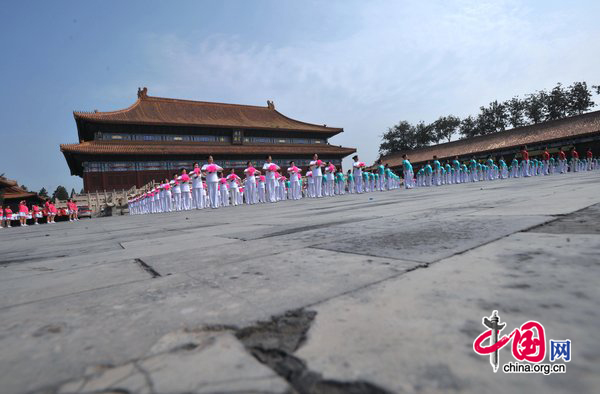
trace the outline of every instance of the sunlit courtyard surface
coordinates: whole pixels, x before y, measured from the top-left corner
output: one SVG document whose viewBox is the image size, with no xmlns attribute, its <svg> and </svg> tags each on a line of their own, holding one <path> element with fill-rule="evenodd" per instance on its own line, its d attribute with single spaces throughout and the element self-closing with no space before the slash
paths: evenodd
<svg viewBox="0 0 600 394">
<path fill-rule="evenodd" d="M 31 392 L 134 392 L 138 393 L 233 392 L 467 392 L 471 393 L 596 392 L 600 386 L 598 286 L 600 239 L 600 171 L 384 192 L 154 215 L 112 217 L 5 230 L 0 235 L 0 385 L 2 393 Z M 497 309 L 506 336 L 531 319 L 545 328 L 546 364 L 566 364 L 565 374 L 507 374 L 502 366 L 515 361 L 510 343 L 499 351 L 499 370 L 494 374 L 489 356 L 475 354 L 472 342 L 488 328 L 481 321 Z M 571 361 L 550 360 L 549 340 L 571 340 Z"/>
</svg>

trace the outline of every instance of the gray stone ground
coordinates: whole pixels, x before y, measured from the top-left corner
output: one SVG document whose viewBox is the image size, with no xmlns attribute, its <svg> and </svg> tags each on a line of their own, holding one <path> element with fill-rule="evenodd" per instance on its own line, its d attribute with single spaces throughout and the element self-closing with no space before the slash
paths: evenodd
<svg viewBox="0 0 600 394">
<path fill-rule="evenodd" d="M 0 388 L 1 393 L 53 392 L 68 393 L 115 392 L 155 393 L 322 392 L 332 393 L 435 392 L 493 393 L 507 392 L 600 393 L 599 288 L 600 204 L 600 172 L 489 182 L 416 190 L 341 196 L 337 198 L 147 216 L 119 217 L 0 230 Z M 545 325 L 547 339 L 571 339 L 573 351 L 566 374 L 546 376 L 493 373 L 487 357 L 474 354 L 471 343 L 484 329 L 480 320 L 496 308 L 509 331 L 532 319 Z M 500 365 L 513 360 L 508 347 L 500 351 Z"/>
</svg>

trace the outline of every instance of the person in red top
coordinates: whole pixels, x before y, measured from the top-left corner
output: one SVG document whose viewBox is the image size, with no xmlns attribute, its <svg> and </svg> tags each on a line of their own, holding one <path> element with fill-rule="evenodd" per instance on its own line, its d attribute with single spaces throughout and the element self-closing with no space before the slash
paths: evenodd
<svg viewBox="0 0 600 394">
<path fill-rule="evenodd" d="M 571 172 L 578 172 L 579 159 L 579 155 L 577 151 L 576 150 L 575 145 L 572 149 L 571 154 Z"/>
<path fill-rule="evenodd" d="M 587 168 L 588 172 L 590 170 L 592 170 L 593 157 L 593 153 L 591 147 L 589 147 L 586 153 Z"/>
<path fill-rule="evenodd" d="M 34 224 L 36 225 L 40 224 L 38 222 L 38 218 L 41 216 L 40 209 L 38 205 L 34 204 L 32 207 L 32 216 L 34 220 Z"/>
<path fill-rule="evenodd" d="M 566 171 L 566 154 L 561 146 L 559 153 L 559 167 L 560 173 L 565 173 Z"/>
<path fill-rule="evenodd" d="M 0 205 L 0 228 L 4 228 L 5 226 L 4 209 L 4 207 Z"/>
<path fill-rule="evenodd" d="M 529 169 L 530 164 L 529 159 L 529 155 L 527 149 L 528 148 L 524 145 L 522 148 L 521 152 L 522 160 L 522 167 L 521 176 L 529 177 L 530 176 Z"/>
<path fill-rule="evenodd" d="M 545 175 L 548 175 L 549 173 L 549 168 L 550 154 L 548 151 L 548 147 L 545 147 L 545 149 L 543 153 L 543 171 Z"/>
<path fill-rule="evenodd" d="M 27 226 L 26 222 L 28 214 L 29 214 L 29 210 L 27 206 L 25 201 L 24 200 L 20 202 L 19 209 L 19 217 L 20 225 L 24 227 Z"/>
</svg>

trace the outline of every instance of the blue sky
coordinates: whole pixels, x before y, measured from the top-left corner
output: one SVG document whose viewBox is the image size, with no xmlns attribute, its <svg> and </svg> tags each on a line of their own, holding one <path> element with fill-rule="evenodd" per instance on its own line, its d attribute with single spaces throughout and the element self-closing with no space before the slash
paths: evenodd
<svg viewBox="0 0 600 394">
<path fill-rule="evenodd" d="M 376 158 L 381 133 L 400 120 L 431 122 L 441 115 L 467 116 L 494 99 L 500 100 L 579 80 L 600 84 L 600 1 L 349 1 L 142 1 L 7 1 L 3 2 L 0 42 L 2 47 L 0 110 L 2 147 L 0 172 L 36 191 L 43 186 L 52 191 L 60 184 L 79 190 L 82 186 L 81 178 L 71 176 L 58 144 L 78 142 L 72 110 L 110 110 L 123 108 L 135 102 L 137 87 L 148 86 L 149 95 L 259 105 L 272 98 L 279 111 L 298 120 L 344 127 L 345 133 L 332 139 L 331 143 L 357 147 L 362 160 L 370 162 Z"/>
</svg>

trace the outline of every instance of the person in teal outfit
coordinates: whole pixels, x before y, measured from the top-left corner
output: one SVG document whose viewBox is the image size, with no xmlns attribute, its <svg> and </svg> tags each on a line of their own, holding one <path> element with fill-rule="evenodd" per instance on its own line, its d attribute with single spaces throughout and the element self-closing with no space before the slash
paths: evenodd
<svg viewBox="0 0 600 394">
<path fill-rule="evenodd" d="M 405 187 L 406 189 L 410 189 L 414 187 L 414 183 L 413 178 L 414 177 L 412 164 L 410 162 L 406 154 L 402 155 L 403 160 L 402 164 L 403 168 L 404 181 Z"/>
</svg>

